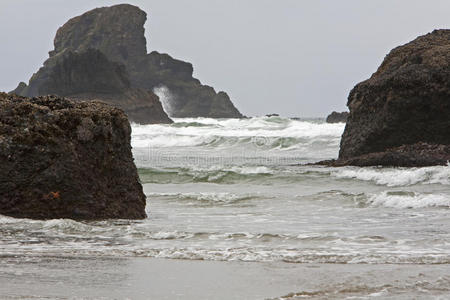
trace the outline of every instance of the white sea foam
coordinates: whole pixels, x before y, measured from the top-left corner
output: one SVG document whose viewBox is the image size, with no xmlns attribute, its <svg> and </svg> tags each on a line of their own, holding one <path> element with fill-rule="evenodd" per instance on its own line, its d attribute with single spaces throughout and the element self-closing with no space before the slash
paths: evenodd
<svg viewBox="0 0 450 300">
<path fill-rule="evenodd" d="M 410 192 L 409 193 L 399 192 L 388 192 L 386 191 L 379 194 L 373 195 L 369 197 L 368 202 L 371 206 L 375 206 L 376 207 L 381 206 L 395 208 L 415 208 L 438 207 L 446 207 L 450 208 L 450 195 L 438 194 L 426 194 Z"/>
<path fill-rule="evenodd" d="M 2 215 L 0 215 L 0 225 L 12 224 L 19 223 L 22 219 L 15 218 Z"/>
<path fill-rule="evenodd" d="M 273 174 L 273 171 L 267 167 L 263 166 L 243 166 L 237 167 L 237 166 L 229 169 L 229 171 L 232 171 L 236 173 L 243 174 Z"/>
<path fill-rule="evenodd" d="M 80 232 L 86 232 L 91 230 L 92 226 L 79 222 L 69 219 L 54 219 L 50 220 L 44 221 L 43 227 L 44 229 L 59 230 L 69 231 Z"/>
<path fill-rule="evenodd" d="M 351 168 L 339 169 L 330 173 L 334 176 L 341 178 L 356 179 L 366 181 L 372 181 L 379 185 L 396 186 L 406 186 L 420 183 L 425 184 L 437 184 L 450 185 L 450 165 L 445 166 L 441 166 L 417 168 Z"/>
</svg>

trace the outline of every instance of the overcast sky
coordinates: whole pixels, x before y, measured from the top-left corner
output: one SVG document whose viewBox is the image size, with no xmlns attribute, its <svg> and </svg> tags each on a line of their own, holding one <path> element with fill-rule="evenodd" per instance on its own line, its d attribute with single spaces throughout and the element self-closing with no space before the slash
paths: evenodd
<svg viewBox="0 0 450 300">
<path fill-rule="evenodd" d="M 145 26 L 148 52 L 155 50 L 169 54 L 173 57 L 193 63 L 195 76 L 203 83 L 227 92 L 240 111 L 248 115 L 260 115 L 268 113 L 279 113 L 285 116 L 324 116 L 333 110 L 345 110 L 346 98 L 351 88 L 358 82 L 368 78 L 376 69 L 390 49 L 407 42 L 434 29 L 450 27 L 450 0 L 344 0 L 340 1 L 328 0 L 177 0 L 131 0 L 126 2 L 110 0 L 80 0 L 74 1 L 52 0 L 0 0 L 0 90 L 11 91 L 21 81 L 27 82 L 32 74 L 37 71 L 53 47 L 53 39 L 57 29 L 69 19 L 93 8 L 121 3 L 135 4 L 148 13 L 148 19 Z"/>
</svg>

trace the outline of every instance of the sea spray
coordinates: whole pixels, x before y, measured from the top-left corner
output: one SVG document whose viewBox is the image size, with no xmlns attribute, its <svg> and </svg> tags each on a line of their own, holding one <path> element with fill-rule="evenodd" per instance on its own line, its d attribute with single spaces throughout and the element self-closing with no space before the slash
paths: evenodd
<svg viewBox="0 0 450 300">
<path fill-rule="evenodd" d="M 172 116 L 173 110 L 173 101 L 174 96 L 166 86 L 162 85 L 161 86 L 155 87 L 153 91 L 159 98 L 164 110 L 170 118 Z"/>
</svg>

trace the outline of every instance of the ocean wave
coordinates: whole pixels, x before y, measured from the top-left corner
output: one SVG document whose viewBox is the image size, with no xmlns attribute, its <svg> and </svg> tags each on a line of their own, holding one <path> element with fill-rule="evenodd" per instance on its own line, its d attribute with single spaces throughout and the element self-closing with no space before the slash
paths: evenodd
<svg viewBox="0 0 450 300">
<path fill-rule="evenodd" d="M 440 194 L 427 194 L 411 192 L 405 192 L 385 191 L 381 193 L 373 195 L 368 198 L 367 203 L 371 206 L 379 207 L 377 206 L 396 208 L 416 208 L 437 207 L 441 207 L 450 208 L 450 195 Z"/>
<path fill-rule="evenodd" d="M 209 204 L 231 204 L 248 200 L 263 198 L 259 195 L 255 194 L 244 194 L 240 195 L 232 193 L 224 192 L 217 193 L 213 192 L 191 192 L 187 193 L 147 193 L 146 195 L 149 197 L 166 197 L 172 199 L 180 200 L 184 200 Z"/>
<path fill-rule="evenodd" d="M 174 168 L 164 168 L 160 169 L 154 168 L 140 168 L 138 171 L 142 183 L 176 183 L 199 182 L 203 182 L 229 184 L 239 182 L 245 182 L 256 181 L 269 177 L 274 174 L 273 170 L 264 166 L 236 166 L 230 167 L 214 166 L 202 168 L 193 166 L 192 167 Z"/>
<path fill-rule="evenodd" d="M 10 255 L 34 255 L 83 256 L 134 257 L 145 257 L 171 259 L 196 260 L 223 261 L 266 262 L 272 262 L 279 261 L 291 263 L 327 263 L 350 264 L 450 264 L 450 254 L 429 253 L 421 254 L 410 253 L 406 252 L 402 253 L 360 253 L 354 252 L 350 253 L 346 253 L 341 249 L 333 249 L 317 251 L 308 251 L 304 249 L 279 249 L 259 247 L 238 247 L 216 248 L 182 247 L 162 247 L 164 248 L 150 247 L 124 246 L 120 247 L 110 244 L 103 246 L 91 247 L 87 244 L 78 243 L 78 247 L 73 245 L 61 246 L 57 246 L 50 244 L 46 244 L 30 247 L 25 246 L 14 248 L 9 245 L 0 252 L 1 256 Z"/>
<path fill-rule="evenodd" d="M 132 141 L 133 148 L 145 148 L 156 149 L 170 147 L 197 147 L 214 148 L 249 147 L 260 150 L 307 150 L 311 147 L 322 147 L 337 148 L 339 145 L 339 137 L 318 137 L 314 138 L 296 137 L 276 137 L 254 136 L 231 136 L 209 135 L 195 136 L 197 135 L 169 135 L 162 134 L 158 135 L 143 135 L 134 137 Z"/>
<path fill-rule="evenodd" d="M 342 238 L 336 235 L 330 234 L 305 233 L 301 234 L 289 234 L 267 233 L 237 232 L 202 232 L 172 231 L 148 231 L 134 230 L 132 231 L 128 231 L 127 234 L 134 237 L 144 238 L 152 240 L 192 240 L 199 241 L 204 240 L 225 241 L 239 241 L 247 243 L 253 241 L 262 241 L 266 243 L 271 242 L 275 243 L 284 242 L 329 242 L 342 240 Z M 361 242 L 366 243 L 368 240 L 374 242 L 384 242 L 383 237 L 373 237 L 362 236 L 350 239 L 356 243 Z"/>
<path fill-rule="evenodd" d="M 190 118 L 176 119 L 174 124 L 160 124 L 146 125 L 132 124 L 132 144 L 133 148 L 146 147 L 193 147 L 197 146 L 224 147 L 232 145 L 252 145 L 262 147 L 278 149 L 292 148 L 297 144 L 308 144 L 317 143 L 328 144 L 333 147 L 337 147 L 344 128 L 343 124 L 337 124 L 317 123 L 280 118 L 257 117 L 248 119 L 226 119 Z"/>
<path fill-rule="evenodd" d="M 365 181 L 372 181 L 379 185 L 393 186 L 406 186 L 418 184 L 435 184 L 450 185 L 450 165 L 445 166 L 440 166 L 416 168 L 377 168 L 373 167 L 357 168 L 340 168 L 331 172 L 331 175 L 338 178 L 349 179 L 355 179 Z"/>
<path fill-rule="evenodd" d="M 34 255 L 83 256 L 151 257 L 158 258 L 198 260 L 239 261 L 255 261 L 260 262 L 281 261 L 293 263 L 347 263 L 352 264 L 369 263 L 373 264 L 384 263 L 390 264 L 403 263 L 443 264 L 450 263 L 450 254 L 445 240 L 433 238 L 429 240 L 393 240 L 388 236 L 373 236 L 369 235 L 349 236 L 335 232 L 310 232 L 288 233 L 266 232 L 245 232 L 197 231 L 171 229 L 167 230 L 148 221 L 113 220 L 92 222 L 79 222 L 65 219 L 44 221 L 21 219 L 14 219 L 0 216 L 2 243 L 0 255 Z"/>
</svg>

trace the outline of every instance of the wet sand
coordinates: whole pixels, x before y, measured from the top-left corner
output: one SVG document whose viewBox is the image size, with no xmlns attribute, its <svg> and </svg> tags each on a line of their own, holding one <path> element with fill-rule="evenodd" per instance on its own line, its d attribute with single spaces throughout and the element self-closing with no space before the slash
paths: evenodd
<svg viewBox="0 0 450 300">
<path fill-rule="evenodd" d="M 393 265 L 343 264 L 295 264 L 275 262 L 271 263 L 204 261 L 186 260 L 174 260 L 147 258 L 116 258 L 94 257 L 90 258 L 52 257 L 24 257 L 2 256 L 0 260 L 0 294 L 2 299 L 228 299 L 277 299 L 282 296 L 286 299 L 348 299 L 367 299 L 445 299 L 450 298 L 450 265 Z"/>
</svg>

